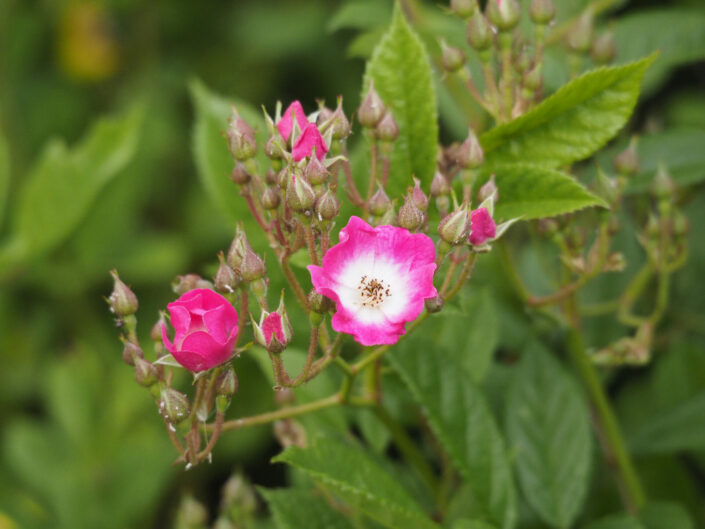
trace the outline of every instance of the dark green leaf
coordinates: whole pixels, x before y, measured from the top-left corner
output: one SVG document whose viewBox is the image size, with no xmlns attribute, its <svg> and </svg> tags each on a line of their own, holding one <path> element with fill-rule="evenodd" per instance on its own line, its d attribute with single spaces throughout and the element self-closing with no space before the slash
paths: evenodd
<svg viewBox="0 0 705 529">
<path fill-rule="evenodd" d="M 577 383 L 541 345 L 534 345 L 525 350 L 513 383 L 510 388 L 506 404 L 506 429 L 511 452 L 516 454 L 515 462 L 519 481 L 527 501 L 546 523 L 558 528 L 569 527 L 580 512 L 588 488 L 592 437 L 588 410 Z"/>
<path fill-rule="evenodd" d="M 26 184 L 20 191 L 14 213 L 12 238 L 6 250 L 14 261 L 34 257 L 54 249 L 70 235 L 85 215 L 101 189 L 127 166 L 136 151 L 143 113 L 141 107 L 137 107 L 122 115 L 100 119 L 76 148 L 69 151 L 63 143 L 56 141 L 49 143 L 28 176 Z"/>
<path fill-rule="evenodd" d="M 592 206 L 607 206 L 603 200 L 589 191 L 571 176 L 561 171 L 525 164 L 511 164 L 494 167 L 494 172 L 500 198 L 496 206 L 496 216 L 501 219 L 520 217 L 525 220 L 559 215 Z"/>
<path fill-rule="evenodd" d="M 559 89 L 556 93 L 522 116 L 508 123 L 497 126 L 483 135 L 481 141 L 486 154 L 486 166 L 491 169 L 498 164 L 513 162 L 524 162 L 554 168 L 587 158 L 600 148 L 620 130 L 631 114 L 638 98 L 640 82 L 646 70 L 655 58 L 654 54 L 642 60 L 622 66 L 601 68 L 586 73 Z"/>
<path fill-rule="evenodd" d="M 583 529 L 646 529 L 638 520 L 629 515 L 623 514 L 625 515 L 612 515 L 591 523 L 584 527 Z"/>
<path fill-rule="evenodd" d="M 694 525 L 691 518 L 683 507 L 679 504 L 666 502 L 656 502 L 647 504 L 639 513 L 638 517 L 645 529 L 694 529 Z"/>
<path fill-rule="evenodd" d="M 494 529 L 494 526 L 493 526 L 481 521 L 466 519 L 461 519 L 454 522 L 451 529 Z"/>
<path fill-rule="evenodd" d="M 263 495 L 269 505 L 278 529 L 353 529 L 353 526 L 344 515 L 332 508 L 325 499 L 311 490 L 293 489 L 279 489 L 271 490 L 259 488 L 259 492 Z"/>
<path fill-rule="evenodd" d="M 10 155 L 7 143 L 1 132 L 0 135 L 0 226 L 2 226 L 5 210 L 5 205 L 7 201 L 7 196 L 10 180 Z"/>
<path fill-rule="evenodd" d="M 479 508 L 478 517 L 506 529 L 514 526 L 516 515 L 514 490 L 503 441 L 482 394 L 474 385 L 456 359 L 449 356 L 440 361 L 432 350 L 405 347 L 403 351 L 396 349 L 390 353 L 390 361 L 421 405 L 432 429 L 471 489 Z"/>
<path fill-rule="evenodd" d="M 438 133 L 436 99 L 430 62 L 422 42 L 409 26 L 401 9 L 396 5 L 391 26 L 378 45 L 366 67 L 363 93 L 373 78 L 375 88 L 383 100 L 391 109 L 400 131 L 391 156 L 390 184 L 392 193 L 397 194 L 411 184 L 411 176 L 415 175 L 426 184 L 430 182 L 435 168 Z"/>
<path fill-rule="evenodd" d="M 346 444 L 333 438 L 313 438 L 310 448 L 304 449 L 293 446 L 274 458 L 273 461 L 287 463 L 302 470 L 315 480 L 345 501 L 363 512 L 386 527 L 393 529 L 406 529 L 410 527 L 421 529 L 438 529 L 437 525 L 431 521 L 418 505 L 401 486 L 396 479 L 381 468 L 360 448 Z"/>
</svg>

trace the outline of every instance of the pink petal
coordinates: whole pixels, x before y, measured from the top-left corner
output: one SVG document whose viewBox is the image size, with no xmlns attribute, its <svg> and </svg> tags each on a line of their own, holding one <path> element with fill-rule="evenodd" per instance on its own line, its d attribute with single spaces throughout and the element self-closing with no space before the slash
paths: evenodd
<svg viewBox="0 0 705 529">
<path fill-rule="evenodd" d="M 298 100 L 291 103 L 284 113 L 282 117 L 276 126 L 285 142 L 288 141 L 292 131 L 294 122 L 293 120 L 294 116 L 302 132 L 307 126 L 308 122 L 301 103 Z"/>
<path fill-rule="evenodd" d="M 262 325 L 262 330 L 265 338 L 265 342 L 269 344 L 274 334 L 281 344 L 286 342 L 282 327 L 282 319 L 280 314 L 276 312 L 272 312 L 266 317 Z"/>
<path fill-rule="evenodd" d="M 496 236 L 496 224 L 485 207 L 479 208 L 471 212 L 471 232 L 469 236 L 469 241 L 475 246 L 479 246 L 485 243 L 487 240 L 492 239 Z"/>
<path fill-rule="evenodd" d="M 312 156 L 315 148 L 315 153 L 318 160 L 323 159 L 328 151 L 328 148 L 315 123 L 309 123 L 297 139 L 292 151 L 292 157 L 294 161 L 299 161 L 306 157 Z"/>
<path fill-rule="evenodd" d="M 200 371 L 212 368 L 224 362 L 231 356 L 233 347 L 229 341 L 224 344 L 216 342 L 211 335 L 205 332 L 197 332 L 187 336 L 181 345 L 180 350 L 172 353 L 175 359 L 185 367 L 187 366 L 181 361 L 187 357 L 193 359 L 194 355 L 202 358 L 196 371 Z M 195 371 L 190 366 L 186 368 Z"/>
<path fill-rule="evenodd" d="M 176 349 L 174 345 L 168 337 L 166 325 L 165 323 L 162 323 L 161 328 L 162 340 L 164 345 L 169 352 L 173 354 Z"/>
<path fill-rule="evenodd" d="M 184 335 L 188 332 L 191 325 L 191 317 L 187 308 L 182 305 L 179 305 L 171 302 L 167 307 L 170 314 L 170 322 L 175 331 L 175 336 L 180 336 Z M 179 337 L 174 339 L 178 341 Z"/>
</svg>

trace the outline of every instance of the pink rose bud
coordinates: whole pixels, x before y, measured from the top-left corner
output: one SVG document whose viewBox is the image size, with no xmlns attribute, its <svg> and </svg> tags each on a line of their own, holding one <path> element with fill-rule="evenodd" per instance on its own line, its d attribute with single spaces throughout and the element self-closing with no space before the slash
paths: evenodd
<svg viewBox="0 0 705 529">
<path fill-rule="evenodd" d="M 127 285 L 120 280 L 116 270 L 112 270 L 110 273 L 113 278 L 114 282 L 113 290 L 107 300 L 112 312 L 119 317 L 129 316 L 135 313 L 139 306 L 137 297 Z"/>
<path fill-rule="evenodd" d="M 342 108 L 342 96 L 339 96 L 336 110 L 332 111 L 326 107 L 322 107 L 319 113 L 318 120 L 320 131 L 324 134 L 330 130 L 332 135 L 332 139 L 337 140 L 342 140 L 348 137 L 351 132 L 351 127 L 349 121 Z"/>
<path fill-rule="evenodd" d="M 384 115 L 385 111 L 385 107 L 380 97 L 374 88 L 374 81 L 370 79 L 369 89 L 358 110 L 358 120 L 363 127 L 372 128 L 378 124 Z"/>
<path fill-rule="evenodd" d="M 420 227 L 424 220 L 424 214 L 418 207 L 410 194 L 406 196 L 404 204 L 401 207 L 399 211 L 397 220 L 400 227 L 408 230 L 413 231 Z"/>
<path fill-rule="evenodd" d="M 293 210 L 297 212 L 303 212 L 309 210 L 314 204 L 316 200 L 315 192 L 313 188 L 301 174 L 297 175 L 292 172 L 291 176 L 291 180 L 287 188 L 285 197 L 289 206 Z"/>
<path fill-rule="evenodd" d="M 173 342 L 168 338 L 166 324 L 162 325 L 162 339 L 165 346 L 179 364 L 194 373 L 210 369 L 225 362 L 231 357 L 238 333 L 238 315 L 235 309 L 224 297 L 209 289 L 196 289 L 188 292 L 175 301 L 166 305 L 170 315 L 170 320 L 175 332 Z"/>
<path fill-rule="evenodd" d="M 327 189 L 317 200 L 315 206 L 315 211 L 318 215 L 320 219 L 328 221 L 336 217 L 340 209 L 340 205 L 334 193 Z"/>
<path fill-rule="evenodd" d="M 293 336 L 293 330 L 285 308 L 282 294 L 279 306 L 275 312 L 271 312 L 263 311 L 260 320 L 259 324 L 252 322 L 255 341 L 270 352 L 275 353 L 280 353 L 290 342 Z"/>
<path fill-rule="evenodd" d="M 477 193 L 478 200 L 482 203 L 487 199 L 491 197 L 493 198 L 493 202 L 496 203 L 499 197 L 498 190 L 495 180 L 495 176 L 496 175 L 492 174 L 489 180 L 484 184 L 480 188 Z"/>
<path fill-rule="evenodd" d="M 428 198 L 423 191 L 420 186 L 420 182 L 417 178 L 413 178 L 414 186 L 411 190 L 411 195 L 413 200 L 416 205 L 420 210 L 425 212 L 428 208 L 429 202 Z"/>
<path fill-rule="evenodd" d="M 432 197 L 444 196 L 449 194 L 451 189 L 448 181 L 444 175 L 440 171 L 436 171 L 432 180 L 430 188 L 430 193 Z"/>
<path fill-rule="evenodd" d="M 227 132 L 227 136 L 231 153 L 235 159 L 243 161 L 253 157 L 256 153 L 257 147 L 255 136 L 255 132 L 250 125 L 245 122 L 239 115 L 234 107 L 233 112 Z"/>
<path fill-rule="evenodd" d="M 391 111 L 392 110 L 387 110 L 381 120 L 377 123 L 375 131 L 377 138 L 384 142 L 395 142 L 399 134 L 399 129 Z"/>
<path fill-rule="evenodd" d="M 456 152 L 456 161 L 463 169 L 477 169 L 484 161 L 484 152 L 475 133 L 472 129 L 469 129 L 469 133 L 467 138 L 459 147 Z"/>
<path fill-rule="evenodd" d="M 379 186 L 377 191 L 371 197 L 368 205 L 371 213 L 376 216 L 381 216 L 385 214 L 390 208 L 392 204 L 388 196 L 385 192 L 383 188 Z"/>
<path fill-rule="evenodd" d="M 283 157 L 283 155 L 286 151 L 286 147 L 281 137 L 274 135 L 269 138 L 265 144 L 264 149 L 265 155 L 272 160 L 281 160 Z"/>
<path fill-rule="evenodd" d="M 294 127 L 294 120 L 296 120 L 299 130 L 303 131 L 308 124 L 308 121 L 300 101 L 294 101 L 289 106 L 284 113 L 281 119 L 277 122 L 276 126 L 285 142 L 288 142 Z"/>
<path fill-rule="evenodd" d="M 472 211 L 471 214 L 471 232 L 469 238 L 471 244 L 475 246 L 480 246 L 489 240 L 493 239 L 496 235 L 496 225 L 489 212 L 486 208 L 482 207 Z"/>
<path fill-rule="evenodd" d="M 266 273 L 266 267 L 263 259 L 256 253 L 254 251 L 248 242 L 245 246 L 242 261 L 239 270 L 243 279 L 248 282 L 253 282 L 263 277 Z"/>
<path fill-rule="evenodd" d="M 262 196 L 262 204 L 265 210 L 271 211 L 277 209 L 280 203 L 281 197 L 278 188 L 273 186 L 268 186 L 265 190 Z"/>
<path fill-rule="evenodd" d="M 316 157 L 312 157 L 304 170 L 304 175 L 305 177 L 311 185 L 317 185 L 325 183 L 328 179 L 330 175 L 329 171 L 323 163 Z"/>
<path fill-rule="evenodd" d="M 159 370 L 155 365 L 144 359 L 137 357 L 135 360 L 135 378 L 137 383 L 145 387 L 150 387 L 158 381 L 159 375 Z"/>
<path fill-rule="evenodd" d="M 314 123 L 309 123 L 295 142 L 292 151 L 292 159 L 297 162 L 307 157 L 311 157 L 315 154 L 316 158 L 319 160 L 323 159 L 328 151 L 326 144 L 317 127 Z"/>
<path fill-rule="evenodd" d="M 175 294 L 182 295 L 189 291 L 196 289 L 213 289 L 213 284 L 196 274 L 187 274 L 185 275 L 177 276 L 172 282 L 171 286 Z"/>
<path fill-rule="evenodd" d="M 232 293 L 240 284 L 242 280 L 238 273 L 228 265 L 222 252 L 218 255 L 219 263 L 219 267 L 214 279 L 214 286 L 217 291 L 223 293 Z"/>
<path fill-rule="evenodd" d="M 239 269 L 241 265 L 245 250 L 249 245 L 249 241 L 248 241 L 242 225 L 238 224 L 236 227 L 236 233 L 227 253 L 227 261 L 230 266 L 235 269 Z"/>
</svg>

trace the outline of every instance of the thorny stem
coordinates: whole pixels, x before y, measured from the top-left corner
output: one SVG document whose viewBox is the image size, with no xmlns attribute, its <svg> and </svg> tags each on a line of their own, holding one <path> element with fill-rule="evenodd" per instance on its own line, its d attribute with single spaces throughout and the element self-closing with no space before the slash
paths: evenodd
<svg viewBox="0 0 705 529">
<path fill-rule="evenodd" d="M 308 249 L 310 259 L 312 264 L 317 265 L 319 264 L 318 259 L 315 240 L 311 224 L 310 219 L 306 219 L 306 220 L 303 224 L 304 235 Z"/>
</svg>

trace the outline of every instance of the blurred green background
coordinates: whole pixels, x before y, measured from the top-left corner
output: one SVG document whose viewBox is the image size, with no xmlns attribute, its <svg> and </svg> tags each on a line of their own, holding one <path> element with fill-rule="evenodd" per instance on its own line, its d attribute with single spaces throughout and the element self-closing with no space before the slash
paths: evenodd
<svg viewBox="0 0 705 529">
<path fill-rule="evenodd" d="M 214 208 L 198 180 L 190 145 L 195 113 L 189 95 L 189 82 L 199 78 L 210 90 L 272 109 L 276 100 L 301 99 L 307 110 L 314 110 L 316 97 L 332 103 L 342 93 L 348 113 L 357 107 L 364 62 L 391 13 L 391 0 L 341 3 L 333 0 L 190 1 L 184 0 L 124 0 L 80 1 L 0 0 L 0 130 L 7 146 L 0 145 L 0 172 L 9 175 L 6 187 L 0 177 L 0 241 L 8 241 L 0 263 L 0 529 L 19 527 L 97 528 L 172 527 L 175 509 L 184 494 L 191 492 L 213 510 L 218 510 L 219 490 L 234 468 L 243 468 L 258 485 L 282 485 L 284 470 L 267 462 L 279 449 L 267 427 L 225 436 L 215 452 L 215 463 L 186 472 L 170 465 L 175 456 L 149 396 L 134 384 L 132 371 L 120 361 L 120 345 L 103 299 L 112 288 L 107 271 L 115 267 L 139 295 L 141 332 L 147 333 L 159 310 L 173 296 L 169 283 L 177 273 L 212 273 L 217 251 L 229 245 L 234 223 Z M 678 52 L 665 51 L 659 72 L 653 76 L 631 130 L 656 131 L 673 126 L 705 132 L 705 69 L 705 27 L 679 40 L 678 27 L 668 34 Z M 36 245 L 29 249 L 13 242 L 15 227 L 32 225 L 17 211 L 34 187 L 50 186 L 60 172 L 91 164 L 90 150 L 111 149 L 112 134 L 60 165 L 51 162 L 67 158 L 59 138 L 69 146 L 80 145 L 98 116 L 123 114 L 136 107 L 134 118 L 104 125 L 125 129 L 123 141 L 115 146 L 131 154 L 94 171 L 98 185 L 83 187 L 79 180 L 71 193 L 49 195 L 34 203 Z M 691 262 L 675 286 L 684 327 L 702 338 L 705 327 L 702 277 L 705 249 L 697 236 L 693 236 Z M 269 383 L 251 360 L 243 359 L 238 372 L 242 386 L 231 413 L 252 413 L 273 406 Z M 42 210 L 61 209 L 84 191 L 91 196 L 74 220 L 49 241 L 50 226 L 41 225 Z M 464 129 L 444 92 L 440 92 L 443 139 L 457 139 Z M 429 33 L 448 27 L 447 16 L 432 2 L 427 2 Z M 692 224 L 704 226 L 702 185 L 691 193 Z M 660 2 L 632 2 L 611 13 L 616 20 L 664 3 Z M 658 40 L 632 50 L 617 59 L 637 58 L 659 46 Z M 702 2 L 694 0 L 671 3 L 705 16 Z M 686 472 L 657 457 L 650 465 Z M 704 163 L 688 161 L 691 166 L 701 180 Z M 576 12 L 587 2 L 572 0 L 566 10 Z M 651 383 L 647 372 L 639 383 Z"/>
</svg>

